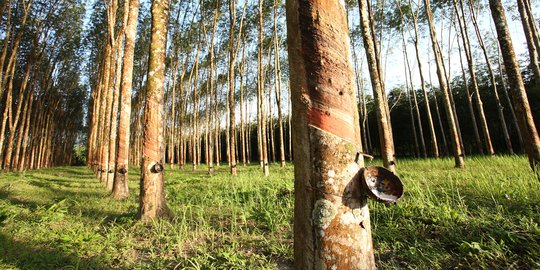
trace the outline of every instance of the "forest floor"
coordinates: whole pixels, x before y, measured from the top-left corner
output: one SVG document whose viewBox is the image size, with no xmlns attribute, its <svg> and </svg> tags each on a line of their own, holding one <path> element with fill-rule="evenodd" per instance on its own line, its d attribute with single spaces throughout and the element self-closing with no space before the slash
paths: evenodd
<svg viewBox="0 0 540 270">
<path fill-rule="evenodd" d="M 293 243 L 292 239 L 293 187 L 293 166 L 289 164 L 285 169 L 273 164 L 270 178 L 264 178 L 256 165 L 245 167 L 239 166 L 239 177 L 229 177 L 227 166 L 221 166 L 214 177 L 207 176 L 205 168 L 166 171 L 167 203 L 176 215 L 173 221 L 138 222 L 136 218 L 138 203 L 138 170 L 134 168 L 130 171 L 131 196 L 126 201 L 114 201 L 86 167 L 64 167 L 19 173 L 3 173 L 0 177 L 0 269 L 286 269 L 292 267 Z M 540 183 L 530 171 L 525 157 L 505 157 L 479 158 L 473 157 L 466 160 L 466 169 L 454 169 L 452 159 L 428 160 L 401 160 L 398 167 L 399 173 L 405 184 L 405 195 L 397 205 L 386 205 L 370 202 L 375 258 L 380 269 L 540 269 Z"/>
</svg>

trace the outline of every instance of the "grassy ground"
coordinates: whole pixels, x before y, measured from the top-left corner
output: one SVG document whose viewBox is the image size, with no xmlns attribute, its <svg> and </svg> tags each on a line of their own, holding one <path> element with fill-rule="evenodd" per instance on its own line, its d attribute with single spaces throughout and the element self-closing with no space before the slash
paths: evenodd
<svg viewBox="0 0 540 270">
<path fill-rule="evenodd" d="M 195 172 L 190 171 L 168 170 L 166 177 L 167 202 L 177 217 L 172 221 L 138 222 L 135 217 L 138 203 L 138 177 L 135 169 L 131 170 L 130 186 L 132 194 L 129 200 L 120 202 L 109 199 L 108 193 L 85 167 L 67 167 L 28 172 L 24 174 L 1 174 L 0 179 L 0 269 L 271 269 L 290 268 L 292 264 L 292 235 L 293 175 L 291 165 L 284 169 L 275 166 L 271 167 L 271 178 L 262 178 L 257 167 L 240 167 L 239 178 L 230 178 L 225 167 L 219 168 L 217 176 L 209 178 L 203 168 Z M 379 269 L 540 269 L 540 184 L 529 170 L 525 159 L 521 157 L 468 158 L 466 170 L 453 169 L 451 160 L 402 160 L 399 165 L 399 171 L 406 188 L 405 196 L 398 205 L 388 206 L 370 202 L 375 254 Z"/>
</svg>

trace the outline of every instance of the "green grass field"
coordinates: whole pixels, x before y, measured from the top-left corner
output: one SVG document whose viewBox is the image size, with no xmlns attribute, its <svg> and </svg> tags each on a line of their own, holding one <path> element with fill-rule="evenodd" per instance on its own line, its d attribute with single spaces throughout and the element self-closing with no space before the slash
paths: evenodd
<svg viewBox="0 0 540 270">
<path fill-rule="evenodd" d="M 167 170 L 166 175 L 167 202 L 175 214 L 175 220 L 143 223 L 136 220 L 138 201 L 138 171 L 132 168 L 130 181 L 131 195 L 127 201 L 114 201 L 86 167 L 65 167 L 15 174 L 4 173 L 0 177 L 0 269 L 287 269 L 292 267 L 292 249 L 293 170 L 290 164 L 284 169 L 272 165 L 270 178 L 263 178 L 257 166 L 240 167 L 239 177 L 229 177 L 225 165 L 218 169 L 216 177 L 207 177 L 204 166 L 192 173 L 191 168 L 184 170 Z M 384 205 L 370 202 L 375 255 L 378 269 L 540 269 L 540 183 L 530 171 L 525 157 L 495 157 L 491 158 L 468 158 L 465 170 L 453 169 L 453 160 L 401 160 L 398 169 L 406 190 L 403 199 L 396 205 Z"/>
</svg>

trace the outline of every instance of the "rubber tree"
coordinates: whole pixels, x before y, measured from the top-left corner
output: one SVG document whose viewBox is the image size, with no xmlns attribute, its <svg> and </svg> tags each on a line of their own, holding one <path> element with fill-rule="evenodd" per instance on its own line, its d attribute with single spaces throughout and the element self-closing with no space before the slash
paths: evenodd
<svg viewBox="0 0 540 270">
<path fill-rule="evenodd" d="M 131 102 L 133 75 L 133 65 L 137 23 L 139 8 L 139 0 L 126 0 L 124 9 L 128 10 L 128 15 L 125 33 L 125 43 L 123 60 L 120 96 L 120 111 L 118 129 L 118 135 L 115 176 L 114 181 L 112 194 L 114 198 L 120 199 L 125 198 L 129 195 L 128 182 L 128 165 L 130 133 Z"/>
<path fill-rule="evenodd" d="M 288 0 L 286 6 L 287 33 L 290 73 L 290 84 L 292 99 L 292 121 L 295 174 L 294 243 L 295 269 L 375 269 L 367 198 L 363 195 L 357 178 L 359 170 L 364 165 L 360 134 L 359 119 L 354 88 L 354 77 L 345 5 L 344 1 L 330 0 L 316 0 L 310 1 Z"/>
<path fill-rule="evenodd" d="M 459 168 L 464 167 L 464 161 L 460 138 L 455 117 L 450 99 L 450 95 L 446 79 L 444 74 L 444 70 L 441 51 L 437 40 L 435 28 L 433 20 L 433 15 L 431 9 L 429 0 L 424 0 L 426 13 L 429 25 L 431 42 L 435 58 L 439 83 L 443 98 L 444 106 L 446 113 L 452 144 L 453 151 L 455 162 L 455 167 Z"/>
<path fill-rule="evenodd" d="M 374 98 L 376 104 L 375 106 L 381 149 L 381 154 L 384 166 L 395 173 L 396 169 L 395 156 L 394 150 L 393 137 L 390 118 L 382 74 L 382 70 L 379 63 L 380 62 L 377 58 L 377 44 L 373 34 L 374 30 L 370 30 L 371 17 L 369 14 L 368 4 L 366 0 L 359 0 L 360 24 L 365 50 L 367 58 L 368 68 L 370 75 Z"/>
<path fill-rule="evenodd" d="M 263 31 L 263 0 L 258 0 L 258 18 L 259 16 L 258 25 L 258 43 L 257 47 L 258 51 L 257 84 L 257 96 L 258 134 L 258 138 L 259 144 L 258 144 L 260 164 L 263 171 L 265 177 L 269 176 L 268 151 L 267 141 L 266 118 L 265 113 L 266 115 L 264 96 L 264 90 L 263 53 Z"/>
<path fill-rule="evenodd" d="M 165 200 L 163 174 L 163 127 L 164 123 L 163 110 L 163 101 L 165 70 L 165 55 L 169 7 L 169 0 L 153 0 L 151 9 L 152 17 L 151 37 L 148 73 L 148 84 L 146 90 L 146 105 L 144 111 L 144 138 L 142 156 L 139 213 L 140 219 L 151 219 L 161 217 L 167 217 L 171 215 L 170 211 Z"/>
<path fill-rule="evenodd" d="M 530 64 L 530 68 L 533 72 L 536 90 L 540 92 L 540 68 L 539 57 L 540 43 L 538 34 L 538 30 L 536 26 L 532 11 L 530 8 L 530 1 L 526 0 L 517 0 L 517 5 L 520 16 L 529 54 Z"/>
<path fill-rule="evenodd" d="M 521 132 L 523 137 L 525 149 L 526 150 L 531 168 L 536 171 L 540 162 L 540 139 L 533 119 L 521 73 L 517 62 L 510 34 L 506 21 L 505 12 L 500 0 L 489 0 L 489 4 L 497 35 L 498 40 L 501 50 L 505 68 L 509 84 L 509 88 L 513 101 L 516 115 Z"/>
</svg>

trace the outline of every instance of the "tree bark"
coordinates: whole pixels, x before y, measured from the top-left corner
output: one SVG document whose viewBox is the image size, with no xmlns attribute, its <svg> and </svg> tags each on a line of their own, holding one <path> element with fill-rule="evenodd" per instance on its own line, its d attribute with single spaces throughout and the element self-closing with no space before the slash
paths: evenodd
<svg viewBox="0 0 540 270">
<path fill-rule="evenodd" d="M 503 95 L 508 106 L 512 119 L 512 123 L 516 131 L 520 148 L 523 152 L 524 150 L 524 146 L 522 137 L 518 122 L 513 105 L 510 99 L 508 92 L 508 88 L 505 79 L 503 69 L 502 58 L 501 60 L 500 46 L 498 46 L 497 53 L 498 66 L 499 74 L 501 81 L 503 91 Z"/>
<path fill-rule="evenodd" d="M 229 32 L 229 89 L 228 93 L 229 119 L 229 158 L 230 172 L 232 176 L 237 176 L 236 153 L 235 127 L 236 123 L 235 102 L 235 69 L 235 41 L 234 36 L 235 38 L 234 30 L 236 18 L 236 11 L 235 0 L 229 0 L 229 13 L 230 11 L 229 24 L 230 27 Z"/>
<path fill-rule="evenodd" d="M 502 104 L 499 97 L 496 79 L 493 70 L 487 51 L 487 49 L 484 43 L 483 38 L 478 25 L 475 12 L 471 1 L 468 0 L 468 6 L 471 13 L 471 16 L 476 35 L 486 63 L 490 79 L 497 108 L 498 115 L 501 127 L 507 150 L 509 154 L 514 154 L 514 153 L 509 133 L 507 127 Z"/>
<path fill-rule="evenodd" d="M 450 98 L 444 73 L 441 53 L 436 36 L 435 27 L 434 28 L 433 17 L 430 5 L 429 0 L 424 0 L 430 31 L 431 42 L 436 61 L 438 78 L 441 90 L 443 94 L 443 99 L 451 135 L 454 156 L 455 162 L 455 167 L 460 168 L 465 166 L 464 162 L 461 143 L 459 136 Z"/>
<path fill-rule="evenodd" d="M 130 129 L 132 85 L 133 81 L 133 66 L 135 42 L 137 30 L 137 25 L 139 9 L 140 4 L 139 0 L 126 0 L 124 6 L 124 10 L 129 6 L 129 12 L 127 24 L 125 30 L 125 42 L 123 62 L 122 79 L 120 93 L 121 97 L 118 130 L 118 138 L 115 175 L 112 193 L 112 197 L 116 199 L 123 199 L 129 196 L 128 180 L 129 158 Z"/>
<path fill-rule="evenodd" d="M 540 56 L 538 50 L 540 50 L 538 43 L 538 36 L 535 36 L 535 30 L 536 26 L 534 20 L 529 12 L 526 6 L 525 0 L 517 0 L 517 4 L 518 10 L 520 15 L 529 54 L 530 63 L 530 67 L 533 72 L 536 90 L 540 92 L 540 67 L 539 58 Z M 534 43 L 536 38 L 536 44 Z"/>
<path fill-rule="evenodd" d="M 112 191 L 113 188 L 116 165 L 116 153 L 117 139 L 118 117 L 120 90 L 121 77 L 122 65 L 123 62 L 121 58 L 122 50 L 123 39 L 124 37 L 123 33 L 119 33 L 116 43 L 117 43 L 117 54 L 116 61 L 115 78 L 113 88 L 113 95 L 111 111 L 110 122 L 109 141 L 108 166 L 106 186 L 107 190 Z"/>
<path fill-rule="evenodd" d="M 461 23 L 459 12 L 456 7 L 456 14 L 458 17 L 458 23 L 460 27 L 461 36 L 463 41 L 463 47 L 466 57 L 468 65 L 468 69 L 471 79 L 473 90 L 473 94 L 475 98 L 478 115 L 480 121 L 480 125 L 484 138 L 484 146 L 486 150 L 488 155 L 495 155 L 494 149 L 492 144 L 488 126 L 484 111 L 482 98 L 480 93 L 476 75 L 470 42 L 467 25 L 466 23 Z M 463 1 L 459 0 L 460 9 L 461 13 L 461 18 L 465 21 L 465 14 L 463 6 Z M 455 6 L 455 0 L 454 1 Z"/>
<path fill-rule="evenodd" d="M 288 48 L 289 52 L 293 113 L 295 181 L 294 246 L 295 269 L 375 269 L 367 199 L 360 189 L 357 173 L 363 165 L 363 160 L 357 109 L 354 91 L 354 81 L 345 5 L 343 1 L 299 1 L 289 0 L 287 6 Z"/>
<path fill-rule="evenodd" d="M 396 167 L 393 138 L 389 114 L 387 110 L 386 95 L 382 81 L 381 70 L 378 63 L 375 49 L 376 45 L 373 38 L 370 28 L 368 8 L 367 0 L 359 0 L 360 20 L 360 26 L 364 43 L 364 48 L 366 53 L 371 81 L 374 97 L 378 128 L 381 147 L 381 154 L 383 161 L 383 165 L 390 170 L 394 172 L 396 171 Z"/>
<path fill-rule="evenodd" d="M 475 140 L 475 144 L 478 149 L 478 152 L 482 155 L 484 154 L 477 123 L 477 121 L 474 112 L 472 96 L 470 93 L 469 82 L 467 78 L 465 70 L 461 53 L 461 46 L 459 40 L 457 41 L 458 47 L 458 53 L 462 75 L 465 91 L 470 120 L 473 128 L 473 132 Z"/>
<path fill-rule="evenodd" d="M 439 158 L 439 152 L 436 134 L 430 107 L 429 99 L 427 91 L 425 85 L 425 81 L 423 72 L 422 67 L 422 62 L 420 58 L 419 45 L 418 24 L 417 20 L 418 20 L 418 8 L 416 12 L 412 12 L 413 25 L 414 35 L 414 40 L 415 54 L 418 66 L 419 74 L 421 83 L 421 87 L 424 97 L 424 103 L 430 131 L 431 139 L 431 144 L 434 158 Z M 412 6 L 412 2 L 413 1 L 409 0 L 409 5 Z"/>
<path fill-rule="evenodd" d="M 139 216 L 142 219 L 152 219 L 162 217 L 169 217 L 172 215 L 166 203 L 165 198 L 163 174 L 163 113 L 163 103 L 165 56 L 169 8 L 169 0 L 153 0 L 151 9 L 152 19 L 150 51 L 150 55 L 148 71 L 148 83 L 146 91 L 146 104 L 145 109 L 143 153 L 141 173 Z"/>
<path fill-rule="evenodd" d="M 282 98 L 281 75 L 280 52 L 280 44 L 277 30 L 278 6 L 278 0 L 274 0 L 274 48 L 274 58 L 275 62 L 274 67 L 275 67 L 276 87 L 275 86 L 276 94 L 276 103 L 278 111 L 278 124 L 279 140 L 280 162 L 280 167 L 285 167 L 285 158 L 284 135 L 283 127 L 282 104 L 281 102 Z"/>
<path fill-rule="evenodd" d="M 208 104 L 207 108 L 208 118 L 207 128 L 208 138 L 208 174 L 213 176 L 214 172 L 214 163 L 213 159 L 214 155 L 213 151 L 216 146 L 214 141 L 213 134 L 214 129 L 212 125 L 214 123 L 213 118 L 216 117 L 212 112 L 213 104 L 215 102 L 214 97 L 214 81 L 213 77 L 214 69 L 214 43 L 215 35 L 217 28 L 217 19 L 219 15 L 219 0 L 216 3 L 214 14 L 212 30 L 212 35 L 211 35 L 209 52 L 210 56 L 209 77 L 209 91 L 207 95 Z"/>
<path fill-rule="evenodd" d="M 259 26 L 258 31 L 258 77 L 257 82 L 258 96 L 258 103 L 259 127 L 260 131 L 258 135 L 260 139 L 260 156 L 261 164 L 263 171 L 265 177 L 269 176 L 268 152 L 267 143 L 266 120 L 265 111 L 264 88 L 263 55 L 263 0 L 259 0 L 258 3 Z"/>
<path fill-rule="evenodd" d="M 500 0 L 489 0 L 490 9 L 497 33 L 498 39 L 501 49 L 506 71 L 510 85 L 510 90 L 513 100 L 517 118 L 524 141 L 525 149 L 528 155 L 530 167 L 535 171 L 538 171 L 538 165 L 540 162 L 540 140 L 532 115 L 525 88 L 515 54 L 511 38 L 506 21 L 505 12 Z"/>
</svg>

